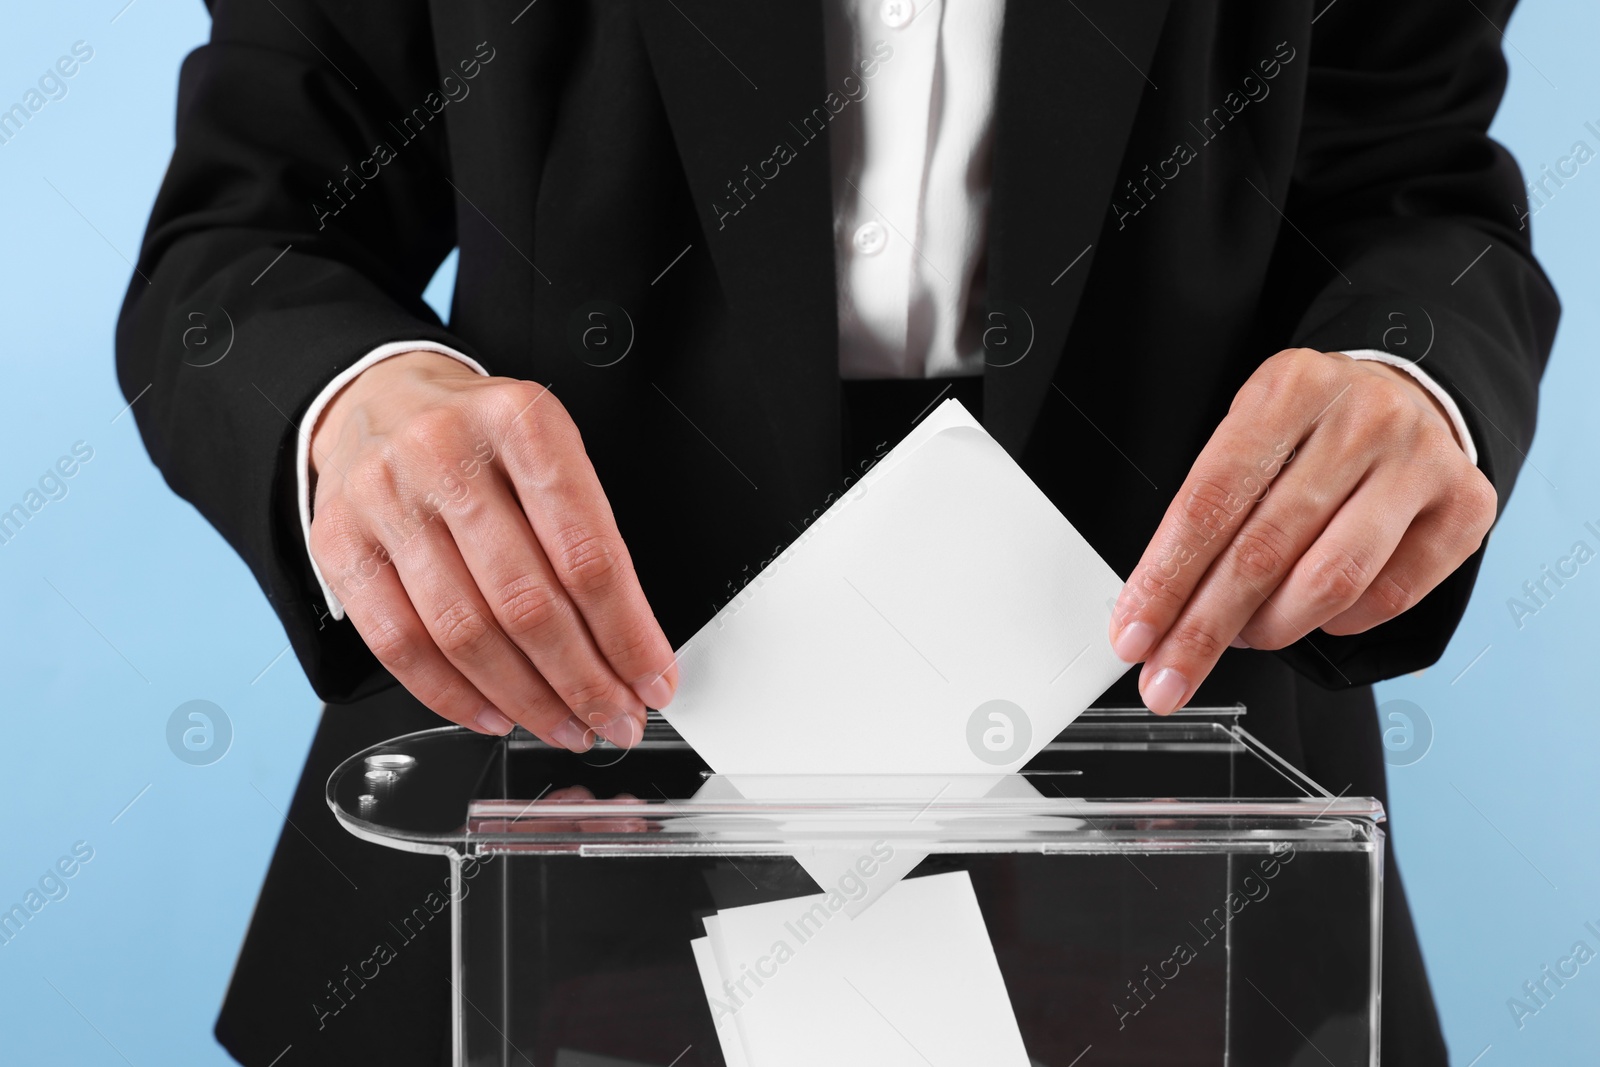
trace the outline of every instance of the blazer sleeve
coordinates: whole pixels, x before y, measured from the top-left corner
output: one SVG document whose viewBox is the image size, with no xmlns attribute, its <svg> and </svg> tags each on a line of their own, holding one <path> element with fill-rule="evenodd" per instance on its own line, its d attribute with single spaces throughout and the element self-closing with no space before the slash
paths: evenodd
<svg viewBox="0 0 1600 1067">
<path fill-rule="evenodd" d="M 1500 37 L 1515 0 L 1480 0 L 1476 5 L 1441 0 L 1388 6 L 1379 20 L 1363 5 L 1331 6 L 1312 31 L 1303 137 L 1287 191 L 1282 247 L 1306 266 L 1300 276 L 1314 278 L 1297 307 L 1304 308 L 1290 343 L 1326 351 L 1360 348 L 1383 349 L 1418 360 L 1457 402 L 1479 447 L 1478 465 L 1494 486 L 1504 509 L 1534 433 L 1539 381 L 1552 344 L 1560 309 L 1554 290 L 1533 257 L 1521 174 L 1509 153 L 1486 134 L 1508 77 Z M 1439 660 L 1463 614 L 1483 555 L 1482 549 L 1404 615 L 1362 634 L 1335 638 L 1320 632 L 1278 653 L 1297 669 L 1330 688 L 1362 684 L 1420 669 Z"/>
<path fill-rule="evenodd" d="M 410 1 L 360 5 L 319 4 L 316 0 L 214 0 L 212 38 L 185 59 L 180 76 L 175 150 L 158 195 L 116 330 L 117 370 L 147 450 L 173 491 L 194 505 L 244 559 L 271 603 L 318 695 L 342 702 L 392 683 L 351 626 L 328 617 L 299 531 L 294 460 L 299 419 L 318 392 L 353 360 L 389 341 L 420 338 L 464 349 L 421 300 L 421 292 L 455 240 L 452 190 L 446 176 L 442 120 L 404 143 L 388 123 L 437 98 L 439 87 L 425 5 Z M 375 176 L 370 161 L 381 142 L 395 149 Z"/>
</svg>

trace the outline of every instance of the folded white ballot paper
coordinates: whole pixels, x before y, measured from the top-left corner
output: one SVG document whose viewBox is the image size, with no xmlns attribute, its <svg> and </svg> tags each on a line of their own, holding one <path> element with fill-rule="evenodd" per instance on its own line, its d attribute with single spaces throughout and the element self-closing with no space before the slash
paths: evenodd
<svg viewBox="0 0 1600 1067">
<path fill-rule="evenodd" d="M 871 910 L 852 920 L 830 913 L 822 894 L 723 910 L 704 920 L 707 936 L 690 942 L 728 1067 L 897 1067 L 924 1067 L 930 1062 L 1026 1067 L 1029 1063 L 987 930 L 967 873 L 956 872 L 902 881 Z"/>
<path fill-rule="evenodd" d="M 960 403 L 949 400 L 934 411 L 678 651 L 681 685 L 665 717 L 718 774 L 695 800 L 858 799 L 879 825 L 886 816 L 869 802 L 1038 795 L 1016 772 L 1128 668 L 1111 653 L 1105 630 L 1122 581 Z M 727 910 L 705 919 L 707 936 L 691 943 L 729 1066 L 926 1064 L 921 1048 L 937 1049 L 940 1061 L 1025 1066 L 1028 1062 L 970 881 L 964 873 L 902 880 L 926 855 L 905 842 L 861 844 L 860 822 L 843 811 L 835 822 L 808 816 L 804 829 L 827 843 L 811 847 L 797 834 L 794 856 L 825 893 Z"/>
<path fill-rule="evenodd" d="M 1020 468 L 956 400 L 936 409 L 678 651 L 681 683 L 665 717 L 715 771 L 724 774 L 990 774 L 1020 768 L 1128 668 L 1113 655 L 1105 631 L 1121 580 Z"/>
<path fill-rule="evenodd" d="M 711 766 L 749 799 L 792 798 L 793 776 L 891 776 L 830 780 L 824 787 L 854 799 L 892 789 L 901 799 L 985 796 L 999 772 L 1014 771 L 1030 759 L 1128 668 L 1110 650 L 1106 629 L 1122 581 L 1012 459 L 957 401 L 941 404 L 678 651 L 681 685 L 665 717 Z M 796 852 L 796 858 L 825 890 L 850 869 L 858 852 Z M 852 915 L 916 865 L 922 855 L 901 849 L 867 901 L 852 902 Z"/>
</svg>

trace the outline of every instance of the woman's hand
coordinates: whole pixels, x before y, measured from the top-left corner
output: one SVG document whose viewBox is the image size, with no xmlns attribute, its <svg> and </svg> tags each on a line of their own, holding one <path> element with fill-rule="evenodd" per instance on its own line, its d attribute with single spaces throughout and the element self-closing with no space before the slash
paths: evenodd
<svg viewBox="0 0 1600 1067">
<path fill-rule="evenodd" d="M 1465 455 L 1441 406 L 1412 376 L 1386 364 L 1303 348 L 1273 355 L 1245 384 L 1197 460 L 1126 585 L 1112 614 L 1110 635 L 1115 653 L 1126 662 L 1145 661 L 1138 687 L 1149 709 L 1167 715 L 1187 702 L 1230 644 L 1279 650 L 1318 628 L 1336 636 L 1362 632 L 1409 609 L 1478 549 L 1496 517 L 1497 493 Z"/>
<path fill-rule="evenodd" d="M 340 391 L 319 420 L 310 443 L 316 483 L 310 550 L 368 647 L 410 692 L 439 715 L 481 732 L 504 734 L 519 722 L 548 743 L 583 752 L 599 735 L 624 746 L 641 739 L 646 705 L 659 708 L 671 701 L 677 678 L 673 652 L 647 603 L 610 508 L 572 420 L 554 396 L 537 383 L 481 376 L 447 355 L 412 351 L 375 364 Z"/>
</svg>

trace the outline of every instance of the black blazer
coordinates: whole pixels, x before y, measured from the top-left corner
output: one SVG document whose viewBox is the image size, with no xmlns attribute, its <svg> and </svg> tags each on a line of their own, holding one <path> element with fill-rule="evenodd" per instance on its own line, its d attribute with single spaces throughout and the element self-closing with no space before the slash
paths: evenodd
<svg viewBox="0 0 1600 1067">
<path fill-rule="evenodd" d="M 176 144 L 117 330 L 119 375 L 156 465 L 241 553 L 272 602 L 317 693 L 337 702 L 392 686 L 349 623 L 328 619 L 301 540 L 294 495 L 295 426 L 313 396 L 343 367 L 384 341 L 434 338 L 471 352 L 493 372 L 550 383 L 577 423 L 667 637 L 680 644 L 868 457 L 842 454 L 827 116 L 845 87 L 827 84 L 820 0 L 765 4 L 672 0 L 349 2 L 212 0 L 214 36 L 183 65 Z M 1559 315 L 1553 290 L 1531 255 L 1522 182 L 1512 158 L 1485 134 L 1506 82 L 1499 35 L 1512 1 L 1406 3 L 1216 2 L 1010 0 L 1002 36 L 986 282 L 995 342 L 983 378 L 983 422 L 1120 574 L 1129 572 L 1192 461 L 1250 371 L 1279 348 L 1385 348 L 1415 357 L 1458 401 L 1503 504 L 1534 431 L 1536 388 Z M 1283 652 L 1230 654 L 1204 693 L 1227 699 L 1248 691 L 1289 757 L 1307 766 L 1324 756 L 1323 783 L 1383 795 L 1369 693 L 1349 696 L 1362 721 L 1313 752 L 1305 683 L 1356 688 L 1436 661 L 1469 597 L 1481 552 L 1410 612 L 1363 635 L 1310 637 Z M 448 329 L 419 299 L 438 262 L 458 244 L 460 274 Z M 583 331 L 599 320 L 615 345 L 598 358 Z M 194 348 L 197 311 L 213 347 Z"/>
</svg>

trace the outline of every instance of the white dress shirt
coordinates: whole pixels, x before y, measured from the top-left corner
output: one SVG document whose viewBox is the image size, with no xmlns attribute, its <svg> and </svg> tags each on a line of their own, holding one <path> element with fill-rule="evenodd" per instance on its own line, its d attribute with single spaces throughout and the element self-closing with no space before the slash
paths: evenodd
<svg viewBox="0 0 1600 1067">
<path fill-rule="evenodd" d="M 1004 3 L 992 0 L 825 0 L 828 87 L 855 98 L 830 123 L 840 334 L 840 374 L 846 378 L 921 378 L 980 375 L 984 360 L 981 333 L 994 100 Z M 873 78 L 861 79 L 854 95 L 851 74 L 857 56 L 882 57 Z"/>
<path fill-rule="evenodd" d="M 995 88 L 1004 0 L 823 0 L 829 92 L 845 102 L 829 121 L 838 295 L 840 375 L 847 379 L 929 378 L 980 375 L 984 364 L 981 334 Z M 485 368 L 461 352 L 433 342 L 395 342 L 374 349 L 340 373 L 316 397 L 301 422 L 297 460 L 301 527 L 309 550 L 311 512 L 309 437 L 321 413 L 339 389 L 376 362 L 401 352 L 423 350 L 453 356 L 485 375 Z M 1378 350 L 1348 350 L 1349 357 L 1383 362 L 1410 373 L 1443 406 L 1470 461 L 1477 463 L 1477 451 L 1455 400 L 1408 359 Z M 312 558 L 312 565 L 333 619 L 343 618 L 343 606 Z"/>
</svg>

